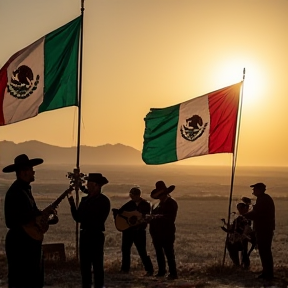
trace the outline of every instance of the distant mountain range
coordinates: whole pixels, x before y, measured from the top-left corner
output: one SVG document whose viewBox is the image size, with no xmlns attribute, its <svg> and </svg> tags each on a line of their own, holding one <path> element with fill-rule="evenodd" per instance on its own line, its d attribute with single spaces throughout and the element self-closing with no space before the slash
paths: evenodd
<svg viewBox="0 0 288 288">
<path fill-rule="evenodd" d="M 64 147 L 54 146 L 34 140 L 32 141 L 27 141 L 22 143 L 16 144 L 10 141 L 0 141 L 0 163 L 1 167 L 13 163 L 15 157 L 20 154 L 27 154 L 29 158 L 43 158 L 46 164 L 71 164 L 75 165 L 76 161 L 76 147 Z M 95 147 L 89 146 L 80 146 L 80 165 L 97 165 L 99 164 L 104 165 L 140 165 L 144 163 L 141 157 L 141 152 L 132 147 L 121 144 L 107 144 Z"/>
</svg>

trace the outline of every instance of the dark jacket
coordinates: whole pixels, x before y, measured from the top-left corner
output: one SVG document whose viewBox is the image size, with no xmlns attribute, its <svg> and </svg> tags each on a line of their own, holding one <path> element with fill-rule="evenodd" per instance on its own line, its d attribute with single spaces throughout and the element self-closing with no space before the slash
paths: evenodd
<svg viewBox="0 0 288 288">
<path fill-rule="evenodd" d="M 90 197 L 86 196 L 82 198 L 77 210 L 73 197 L 69 197 L 69 202 L 71 206 L 71 212 L 74 220 L 80 223 L 80 229 L 81 229 L 93 232 L 105 231 L 105 222 L 109 214 L 110 210 L 110 201 L 108 197 L 101 193 L 97 195 Z"/>
<path fill-rule="evenodd" d="M 240 215 L 233 221 L 232 225 L 228 225 L 227 229 L 223 227 L 221 227 L 225 232 L 229 233 L 227 240 L 232 243 L 239 242 L 241 242 L 245 240 L 249 241 L 252 243 L 254 240 L 254 235 L 253 231 L 251 227 L 251 220 L 246 219 L 244 216 Z"/>
<path fill-rule="evenodd" d="M 254 230 L 259 233 L 267 231 L 271 231 L 275 230 L 275 208 L 273 199 L 268 195 L 268 194 L 264 193 L 263 194 L 258 196 L 255 204 L 252 211 L 251 211 L 244 215 L 248 219 L 253 220 L 254 226 Z"/>
<path fill-rule="evenodd" d="M 37 216 L 41 214 L 41 211 L 38 209 L 33 196 L 31 192 L 31 187 L 28 183 L 21 180 L 17 178 L 7 191 L 5 198 L 5 202 L 4 206 L 5 212 L 5 220 L 7 228 L 14 229 L 19 228 L 23 225 L 28 223 L 34 219 Z"/>
<path fill-rule="evenodd" d="M 157 206 L 152 208 L 152 210 L 151 214 L 158 214 L 162 215 L 162 217 L 154 219 L 150 222 L 150 233 L 152 237 L 159 235 L 163 236 L 168 235 L 174 234 L 176 230 L 175 223 L 176 218 L 178 209 L 178 205 L 176 201 L 172 198 L 168 197 L 166 201 L 162 203 L 160 201 Z"/>
<path fill-rule="evenodd" d="M 142 199 L 140 203 L 138 205 L 132 200 L 131 200 L 126 203 L 118 210 L 118 214 L 120 214 L 124 212 L 125 211 L 129 212 L 134 211 L 138 211 L 144 215 L 150 214 L 151 207 L 149 202 L 143 199 Z M 131 230 L 146 229 L 147 225 L 148 224 L 144 222 L 139 225 L 128 228 L 127 230 Z"/>
</svg>

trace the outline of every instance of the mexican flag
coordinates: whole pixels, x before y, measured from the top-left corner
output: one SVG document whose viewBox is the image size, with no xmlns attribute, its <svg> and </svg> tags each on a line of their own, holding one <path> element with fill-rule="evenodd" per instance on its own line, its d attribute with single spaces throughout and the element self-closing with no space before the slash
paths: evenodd
<svg viewBox="0 0 288 288">
<path fill-rule="evenodd" d="M 145 121 L 144 143 L 142 153 L 142 159 L 147 164 L 162 164 L 172 162 L 191 157 L 210 154 L 221 153 L 233 153 L 236 133 L 239 98 L 242 82 L 238 83 L 190 100 L 170 107 L 159 109 L 152 108 L 146 116 Z"/>
<path fill-rule="evenodd" d="M 0 70 L 0 125 L 6 125 L 27 119 L 35 116 L 39 113 L 64 107 L 78 105 L 78 65 L 79 41 L 81 22 L 81 15 L 65 25 L 51 32 L 13 55 Z"/>
</svg>

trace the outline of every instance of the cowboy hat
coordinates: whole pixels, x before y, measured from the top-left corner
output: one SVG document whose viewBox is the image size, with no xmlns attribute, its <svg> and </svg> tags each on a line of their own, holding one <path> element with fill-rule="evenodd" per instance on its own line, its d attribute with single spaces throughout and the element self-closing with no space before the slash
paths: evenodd
<svg viewBox="0 0 288 288">
<path fill-rule="evenodd" d="M 108 183 L 109 181 L 104 176 L 103 177 L 101 173 L 89 173 L 88 176 L 84 177 L 84 181 L 85 180 L 97 183 L 98 185 L 102 186 Z"/>
<path fill-rule="evenodd" d="M 22 155 L 18 155 L 14 160 L 14 164 L 11 164 L 3 168 L 2 170 L 4 173 L 8 173 L 13 172 L 26 167 L 31 167 L 36 166 L 43 163 L 43 159 L 39 158 L 29 159 L 27 155 L 25 154 L 20 154 Z"/>
<path fill-rule="evenodd" d="M 159 181 L 155 183 L 156 189 L 152 190 L 150 197 L 154 199 L 159 199 L 159 196 L 163 194 L 168 194 L 172 192 L 175 188 L 175 187 L 176 186 L 172 185 L 167 188 L 164 182 L 165 181 Z"/>
</svg>

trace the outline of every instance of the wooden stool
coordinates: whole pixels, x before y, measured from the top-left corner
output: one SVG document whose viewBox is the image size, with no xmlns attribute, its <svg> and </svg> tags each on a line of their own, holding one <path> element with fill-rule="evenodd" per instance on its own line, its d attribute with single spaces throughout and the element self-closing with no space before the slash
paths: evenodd
<svg viewBox="0 0 288 288">
<path fill-rule="evenodd" d="M 49 244 L 44 244 L 42 245 L 43 253 L 44 260 L 57 260 L 65 262 L 66 260 L 65 250 L 64 243 L 53 243 Z"/>
</svg>

